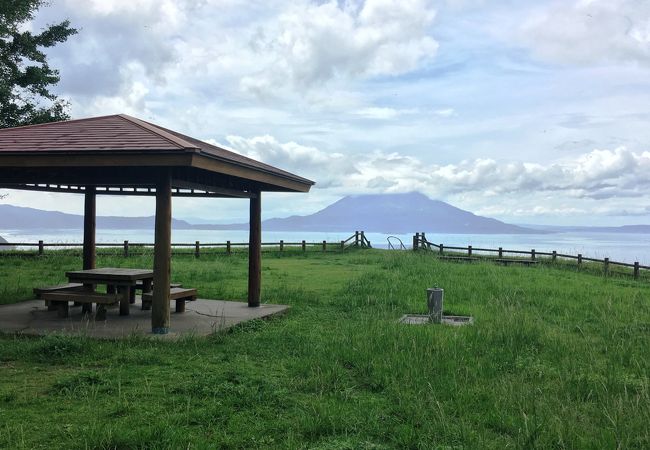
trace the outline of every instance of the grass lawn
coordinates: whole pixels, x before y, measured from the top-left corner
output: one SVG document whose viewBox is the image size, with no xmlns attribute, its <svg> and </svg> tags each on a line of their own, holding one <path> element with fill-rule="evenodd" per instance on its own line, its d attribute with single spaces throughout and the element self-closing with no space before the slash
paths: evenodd
<svg viewBox="0 0 650 450">
<path fill-rule="evenodd" d="M 423 253 L 362 250 L 344 253 L 294 252 L 263 254 L 263 301 L 293 306 L 287 315 L 267 321 L 253 321 L 221 335 L 170 342 L 134 338 L 117 342 L 55 336 L 43 338 L 0 336 L 0 448 L 269 448 L 366 449 L 401 448 L 463 449 L 484 448 L 650 448 L 650 283 L 621 277 L 604 277 L 565 267 L 500 267 L 488 263 L 460 264 L 440 261 Z M 203 298 L 245 299 L 247 260 L 242 253 L 231 255 L 175 256 L 172 280 L 197 288 Z M 64 281 L 64 270 L 80 268 L 79 256 L 53 253 L 45 257 L 0 257 L 0 304 L 32 298 L 32 286 Z M 445 289 L 445 312 L 475 316 L 474 326 L 402 326 L 395 321 L 404 313 L 425 313 L 425 289 L 435 284 Z M 97 266 L 151 267 L 151 255 L 124 257 L 100 255 Z"/>
</svg>

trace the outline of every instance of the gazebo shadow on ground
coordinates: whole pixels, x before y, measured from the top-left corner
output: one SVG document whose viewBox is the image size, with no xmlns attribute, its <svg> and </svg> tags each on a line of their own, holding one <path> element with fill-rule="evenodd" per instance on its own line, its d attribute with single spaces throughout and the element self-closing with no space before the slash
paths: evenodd
<svg viewBox="0 0 650 450">
<path fill-rule="evenodd" d="M 124 339 L 135 335 L 171 339 L 187 336 L 206 336 L 229 328 L 240 323 L 255 319 L 263 319 L 286 312 L 290 306 L 263 304 L 256 308 L 250 308 L 246 302 L 199 299 L 188 304 L 184 313 L 170 312 L 174 324 L 173 331 L 167 334 L 151 334 L 151 310 L 141 310 L 141 301 L 138 296 L 137 303 L 130 305 L 130 315 L 119 315 L 119 307 L 109 309 L 106 321 L 95 321 L 93 316 L 83 315 L 80 307 L 71 307 L 69 317 L 59 318 L 56 311 L 48 311 L 43 300 L 34 300 L 0 306 L 0 333 L 15 333 L 29 335 L 48 335 L 54 333 L 89 336 L 94 338 L 115 339 Z"/>
</svg>

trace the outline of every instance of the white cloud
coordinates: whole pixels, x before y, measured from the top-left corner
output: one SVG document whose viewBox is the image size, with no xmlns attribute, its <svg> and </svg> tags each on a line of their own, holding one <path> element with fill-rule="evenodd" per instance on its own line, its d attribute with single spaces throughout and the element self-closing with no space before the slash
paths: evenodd
<svg viewBox="0 0 650 450">
<path fill-rule="evenodd" d="M 138 107 L 143 114 L 147 113 L 146 107 L 162 97 L 167 101 L 175 97 L 265 101 L 316 104 L 340 103 L 339 98 L 348 96 L 346 83 L 372 78 L 405 74 L 421 67 L 435 57 L 439 45 L 429 34 L 436 13 L 428 0 L 405 0 L 293 1 L 247 2 L 239 0 L 88 0 L 58 0 L 55 4 L 43 9 L 37 17 L 36 27 L 68 18 L 80 32 L 65 43 L 50 50 L 53 65 L 61 69 L 60 93 L 71 98 L 75 114 L 84 115 L 110 103 L 107 97 L 122 98 L 135 82 L 149 87 L 151 92 Z"/>
<path fill-rule="evenodd" d="M 399 116 L 418 113 L 418 109 L 397 109 L 386 107 L 367 107 L 353 111 L 353 114 L 360 117 L 368 119 L 381 120 L 387 120 L 396 118 Z"/>
<path fill-rule="evenodd" d="M 294 89 L 305 90 L 337 78 L 348 78 L 398 75 L 414 70 L 424 61 L 430 60 L 436 53 L 439 44 L 427 33 L 436 13 L 425 0 L 367 0 L 363 2 L 343 2 L 329 1 L 319 4 L 299 2 L 286 10 L 274 20 L 260 27 L 251 41 L 248 54 L 244 57 L 255 59 L 258 70 L 254 73 L 245 75 L 240 82 L 243 90 L 265 95 L 289 86 Z"/>
<path fill-rule="evenodd" d="M 455 115 L 456 113 L 454 109 L 452 108 L 446 108 L 442 109 L 434 110 L 434 114 L 441 117 L 451 117 Z"/>
<path fill-rule="evenodd" d="M 283 143 L 270 136 L 248 138 L 228 136 L 229 147 L 242 154 L 280 167 L 284 167 L 311 178 L 344 195 L 353 193 L 421 191 L 434 198 L 471 197 L 483 200 L 482 211 L 507 211 L 490 205 L 495 199 L 536 197 L 536 201 L 544 201 L 545 205 L 534 205 L 523 208 L 510 206 L 507 210 L 513 216 L 582 213 L 593 208 L 590 203 L 595 200 L 616 202 L 622 199 L 634 199 L 645 195 L 650 185 L 650 152 L 634 152 L 624 147 L 608 150 L 594 150 L 570 159 L 544 164 L 515 161 L 500 161 L 484 158 L 444 165 L 426 164 L 418 158 L 397 153 L 376 152 L 350 157 L 337 153 L 329 153 L 293 142 Z M 571 205 L 560 205 L 560 201 L 570 201 Z M 608 215 L 613 206 L 601 212 Z"/>
<path fill-rule="evenodd" d="M 650 2 L 635 0 L 563 0 L 553 2 L 550 7 L 544 6 L 537 9 L 522 26 L 520 31 L 522 40 L 525 45 L 530 46 L 539 57 L 554 62 L 574 64 L 602 64 L 624 62 L 631 62 L 646 65 L 650 65 Z"/>
</svg>

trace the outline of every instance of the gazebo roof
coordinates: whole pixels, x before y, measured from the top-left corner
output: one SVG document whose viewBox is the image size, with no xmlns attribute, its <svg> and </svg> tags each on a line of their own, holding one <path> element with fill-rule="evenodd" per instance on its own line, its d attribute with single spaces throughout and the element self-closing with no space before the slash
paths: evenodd
<svg viewBox="0 0 650 450">
<path fill-rule="evenodd" d="M 225 196 L 246 197 L 251 190 L 268 191 L 307 192 L 314 183 L 307 179 L 188 136 L 124 114 L 114 115 L 5 129 L 0 129 L 0 187 L 52 191 L 80 191 L 82 187 L 91 185 L 98 188 L 98 193 L 128 195 L 152 195 L 155 182 L 153 174 L 158 170 L 142 169 L 170 167 L 175 196 Z"/>
</svg>

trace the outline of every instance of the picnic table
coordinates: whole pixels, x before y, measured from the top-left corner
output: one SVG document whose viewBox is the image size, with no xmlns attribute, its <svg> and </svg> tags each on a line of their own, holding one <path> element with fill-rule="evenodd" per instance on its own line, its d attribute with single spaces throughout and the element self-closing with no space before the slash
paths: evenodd
<svg viewBox="0 0 650 450">
<path fill-rule="evenodd" d="M 70 283 L 81 283 L 86 286 L 101 285 L 107 285 L 107 294 L 114 294 L 116 290 L 120 300 L 120 315 L 129 315 L 129 305 L 135 302 L 135 295 L 136 285 L 141 282 L 143 293 L 151 292 L 154 274 L 152 270 L 146 269 L 110 268 L 98 268 L 92 269 L 66 272 L 66 276 Z"/>
</svg>

